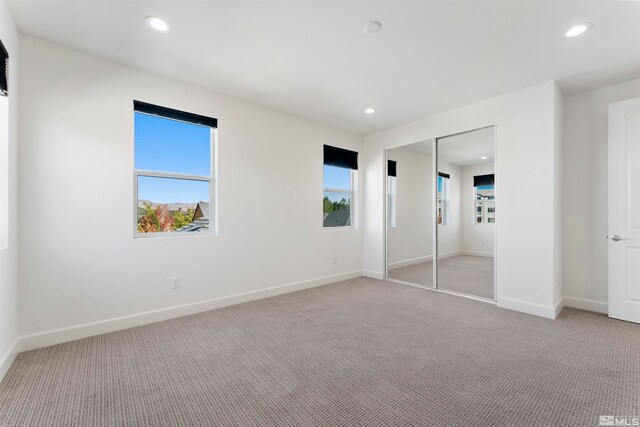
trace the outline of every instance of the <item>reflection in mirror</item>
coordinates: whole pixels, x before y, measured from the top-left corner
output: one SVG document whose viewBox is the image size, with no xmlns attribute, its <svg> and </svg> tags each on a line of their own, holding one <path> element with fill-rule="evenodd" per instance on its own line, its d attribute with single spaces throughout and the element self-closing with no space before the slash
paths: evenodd
<svg viewBox="0 0 640 427">
<path fill-rule="evenodd" d="M 496 216 L 495 181 L 495 165 L 494 126 L 443 138 L 437 139 L 438 165 L 438 225 L 437 229 L 438 251 L 437 285 L 438 289 L 453 291 L 494 300 L 494 236 Z"/>
<path fill-rule="evenodd" d="M 433 140 L 418 143 L 387 150 L 388 165 L 387 188 L 387 240 L 388 278 L 424 286 L 433 287 L 433 195 Z"/>
</svg>

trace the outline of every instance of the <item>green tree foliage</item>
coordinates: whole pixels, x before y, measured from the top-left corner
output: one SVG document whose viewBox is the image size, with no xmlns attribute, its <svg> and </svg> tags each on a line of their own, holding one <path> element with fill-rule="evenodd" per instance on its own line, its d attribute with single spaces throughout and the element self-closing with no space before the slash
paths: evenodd
<svg viewBox="0 0 640 427">
<path fill-rule="evenodd" d="M 144 205 L 145 213 L 138 219 L 138 230 L 140 233 L 161 232 L 165 232 L 174 231 L 175 229 L 173 216 L 169 212 L 165 205 L 159 205 L 154 209 L 150 204 L 146 203 Z"/>
<path fill-rule="evenodd" d="M 180 209 L 172 213 L 173 217 L 173 223 L 176 230 L 192 222 L 193 221 L 194 209 L 190 208 L 185 212 Z"/>
<path fill-rule="evenodd" d="M 155 211 L 150 204 L 146 203 L 145 202 L 144 206 L 145 211 L 143 215 L 138 219 L 138 232 L 142 233 L 157 232 L 160 228 L 160 223 L 158 219 L 157 215 Z"/>
<path fill-rule="evenodd" d="M 325 196 L 323 199 L 323 212 L 325 213 L 329 213 L 333 211 L 333 206 L 329 198 L 330 197 Z"/>
<path fill-rule="evenodd" d="M 348 199 L 342 198 L 339 202 L 337 201 L 332 202 L 326 195 L 323 199 L 323 213 L 329 213 L 334 211 L 343 210 L 347 210 L 351 207 Z"/>
</svg>

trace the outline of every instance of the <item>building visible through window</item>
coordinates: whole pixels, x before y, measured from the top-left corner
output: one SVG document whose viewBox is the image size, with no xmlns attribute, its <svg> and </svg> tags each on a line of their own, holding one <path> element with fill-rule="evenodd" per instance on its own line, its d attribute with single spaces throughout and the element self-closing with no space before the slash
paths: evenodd
<svg viewBox="0 0 640 427">
<path fill-rule="evenodd" d="M 476 224 L 480 224 L 495 223 L 495 196 L 494 177 L 493 173 L 488 175 L 474 176 L 474 194 L 476 210 L 475 221 Z"/>
<path fill-rule="evenodd" d="M 352 151 L 326 145 L 324 147 L 323 192 L 323 227 L 327 228 L 346 227 L 352 227 L 354 223 L 353 219 L 354 215 L 355 191 L 354 189 L 357 175 L 357 153 Z"/>
<path fill-rule="evenodd" d="M 213 160 L 215 132 L 218 122 L 214 119 L 134 101 L 135 145 L 135 186 L 137 194 L 136 201 L 136 234 L 143 235 L 154 233 L 209 233 L 215 229 L 215 208 L 212 204 L 213 196 Z"/>
</svg>

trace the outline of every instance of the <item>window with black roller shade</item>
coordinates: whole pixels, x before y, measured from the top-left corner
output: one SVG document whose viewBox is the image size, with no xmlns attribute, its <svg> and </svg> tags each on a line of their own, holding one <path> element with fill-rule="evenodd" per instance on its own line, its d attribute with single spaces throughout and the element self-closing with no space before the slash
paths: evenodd
<svg viewBox="0 0 640 427">
<path fill-rule="evenodd" d="M 354 224 L 355 185 L 356 181 L 358 166 L 358 153 L 353 151 L 324 144 L 323 151 L 324 162 L 323 173 L 323 228 L 352 228 Z"/>
</svg>

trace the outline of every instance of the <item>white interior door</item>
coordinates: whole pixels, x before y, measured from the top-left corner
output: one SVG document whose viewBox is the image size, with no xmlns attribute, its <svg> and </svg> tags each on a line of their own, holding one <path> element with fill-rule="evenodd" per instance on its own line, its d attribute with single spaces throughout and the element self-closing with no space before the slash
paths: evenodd
<svg viewBox="0 0 640 427">
<path fill-rule="evenodd" d="M 608 244 L 609 316 L 618 319 L 640 323 L 640 98 L 637 98 L 609 105 L 609 146 L 608 173 L 609 181 L 608 212 L 609 222 L 608 226 L 609 238 Z"/>
</svg>

